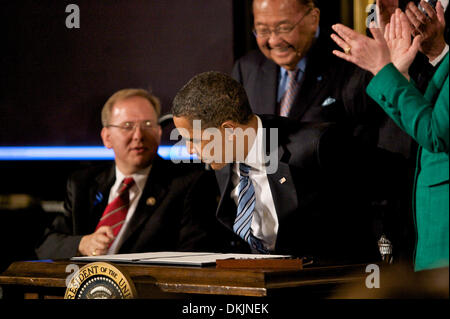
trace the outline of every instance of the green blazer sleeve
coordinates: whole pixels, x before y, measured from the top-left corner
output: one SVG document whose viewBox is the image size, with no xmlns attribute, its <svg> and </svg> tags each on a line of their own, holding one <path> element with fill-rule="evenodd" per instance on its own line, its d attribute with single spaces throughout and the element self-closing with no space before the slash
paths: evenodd
<svg viewBox="0 0 450 319">
<path fill-rule="evenodd" d="M 367 92 L 384 110 L 396 123 L 403 130 L 416 140 L 418 144 L 427 150 L 434 153 L 441 152 L 449 153 L 449 55 L 448 53 L 433 77 L 424 95 L 417 89 L 395 68 L 393 64 L 389 64 L 382 69 L 372 80 L 367 88 Z"/>
</svg>

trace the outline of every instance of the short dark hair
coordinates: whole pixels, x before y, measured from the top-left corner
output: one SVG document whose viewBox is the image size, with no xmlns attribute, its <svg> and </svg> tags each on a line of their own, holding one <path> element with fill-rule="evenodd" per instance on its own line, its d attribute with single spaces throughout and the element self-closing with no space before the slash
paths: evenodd
<svg viewBox="0 0 450 319">
<path fill-rule="evenodd" d="M 201 120 L 203 128 L 214 127 L 218 127 L 224 122 L 230 120 L 240 124 L 247 124 L 252 117 L 253 113 L 250 107 L 246 93 L 242 85 L 225 73 L 210 71 L 195 76 L 178 92 L 173 101 L 172 112 L 173 116 L 178 117 L 185 117 L 191 120 Z"/>
</svg>

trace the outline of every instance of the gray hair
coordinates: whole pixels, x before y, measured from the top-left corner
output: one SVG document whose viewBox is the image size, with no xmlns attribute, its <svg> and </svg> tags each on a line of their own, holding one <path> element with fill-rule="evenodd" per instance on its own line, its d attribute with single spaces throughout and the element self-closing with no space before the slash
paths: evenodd
<svg viewBox="0 0 450 319">
<path fill-rule="evenodd" d="M 253 113 L 250 107 L 246 93 L 242 85 L 225 73 L 211 71 L 196 75 L 178 92 L 173 101 L 172 112 L 173 116 L 178 117 L 185 117 L 191 120 L 201 120 L 202 128 L 214 127 L 218 127 L 224 122 L 230 120 L 240 124 L 247 124 L 252 117 Z"/>
<path fill-rule="evenodd" d="M 318 6 L 318 0 L 297 0 L 297 1 L 300 5 L 305 6 L 311 8 L 319 7 Z M 254 4 L 255 0 L 253 0 L 252 3 L 252 9 Z"/>
</svg>

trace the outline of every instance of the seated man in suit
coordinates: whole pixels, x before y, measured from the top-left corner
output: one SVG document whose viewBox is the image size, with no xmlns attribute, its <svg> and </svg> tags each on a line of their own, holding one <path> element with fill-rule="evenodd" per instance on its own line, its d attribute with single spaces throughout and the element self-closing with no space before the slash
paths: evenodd
<svg viewBox="0 0 450 319">
<path fill-rule="evenodd" d="M 259 50 L 250 52 L 236 61 L 231 75 L 243 85 L 247 93 L 252 110 L 258 114 L 273 114 L 290 117 L 305 122 L 337 122 L 345 125 L 365 143 L 376 145 L 379 127 L 385 115 L 377 109 L 374 103 L 365 92 L 365 87 L 372 77 L 369 73 L 344 61 L 340 61 L 329 52 L 334 45 L 330 38 L 330 29 L 320 23 L 320 10 L 314 0 L 253 0 L 254 32 Z"/>
<path fill-rule="evenodd" d="M 242 252 L 277 253 L 314 257 L 317 263 L 335 263 L 378 259 L 376 239 L 366 237 L 371 234 L 366 228 L 366 212 L 358 209 L 361 196 L 357 191 L 360 185 L 352 184 L 352 149 L 347 142 L 346 131 L 330 123 L 300 123 L 292 119 L 269 115 L 257 116 L 252 112 L 244 89 L 241 84 L 225 74 L 217 72 L 207 72 L 195 76 L 175 96 L 172 111 L 175 124 L 186 143 L 189 152 L 196 153 L 203 162 L 209 163 L 215 171 L 220 191 L 220 202 L 216 212 L 217 219 L 221 222 L 223 231 L 223 246 L 215 250 Z"/>
<path fill-rule="evenodd" d="M 140 89 L 125 89 L 117 92 L 110 97 L 103 107 L 101 137 L 105 146 L 113 150 L 115 155 L 114 165 L 91 167 L 74 173 L 68 181 L 64 216 L 58 216 L 47 230 L 43 239 L 36 251 L 39 258 L 68 258 L 78 255 L 96 256 L 104 254 L 169 250 L 189 250 L 204 249 L 197 246 L 204 234 L 192 222 L 190 215 L 191 210 L 200 209 L 195 203 L 200 203 L 202 212 L 207 212 L 208 205 L 205 201 L 199 202 L 201 195 L 199 187 L 202 175 L 200 171 L 162 160 L 157 154 L 161 133 L 161 129 L 158 123 L 160 108 L 159 100 L 147 91 Z"/>
</svg>

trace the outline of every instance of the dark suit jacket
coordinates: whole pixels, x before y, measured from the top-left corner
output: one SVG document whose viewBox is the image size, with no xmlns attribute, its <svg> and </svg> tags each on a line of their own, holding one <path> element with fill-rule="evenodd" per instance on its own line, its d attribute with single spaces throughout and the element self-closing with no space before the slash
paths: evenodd
<svg viewBox="0 0 450 319">
<path fill-rule="evenodd" d="M 202 198 L 203 171 L 199 169 L 193 169 L 184 164 L 175 164 L 157 157 L 153 162 L 152 168 L 138 205 L 125 234 L 119 253 L 184 250 L 206 250 L 210 248 L 206 235 L 201 229 L 208 229 L 206 225 L 213 215 L 217 203 L 214 198 L 210 200 Z M 67 196 L 65 202 L 65 215 L 57 217 L 46 231 L 44 238 L 36 251 L 39 258 L 69 258 L 77 255 L 79 243 L 83 236 L 93 233 L 107 204 L 110 189 L 115 181 L 115 169 L 113 164 L 106 167 L 94 167 L 75 172 L 67 182 Z M 155 197 L 155 205 L 149 205 L 146 200 L 150 197 Z M 195 210 L 195 220 L 191 215 Z"/>
<path fill-rule="evenodd" d="M 378 128 L 384 116 L 373 101 L 367 96 L 365 89 L 372 76 L 367 72 L 347 62 L 336 57 L 332 53 L 333 45 L 326 30 L 322 29 L 321 34 L 309 52 L 306 70 L 300 85 L 300 89 L 290 113 L 289 117 L 306 122 L 335 122 L 347 125 L 353 129 L 355 135 L 376 145 L 378 134 Z M 279 72 L 279 66 L 267 58 L 259 51 L 253 51 L 236 61 L 231 75 L 244 86 L 254 113 L 261 114 L 278 114 L 277 95 Z M 328 98 L 332 98 L 329 103 L 324 103 Z"/>
<path fill-rule="evenodd" d="M 407 214 L 407 207 L 410 202 L 404 193 L 400 194 L 397 190 L 410 189 L 407 177 L 409 167 L 405 157 L 409 155 L 410 149 L 410 138 L 400 130 L 396 126 L 366 93 L 366 88 L 373 75 L 333 55 L 331 50 L 337 46 L 331 40 L 327 29 L 322 27 L 320 36 L 309 52 L 306 69 L 301 84 L 300 90 L 295 100 L 290 117 L 303 122 L 313 122 L 317 123 L 330 122 L 338 123 L 351 131 L 361 145 L 377 148 L 379 162 L 373 162 L 374 166 L 366 165 L 367 169 L 376 169 L 380 174 L 374 177 L 380 180 L 383 189 L 394 190 L 389 194 L 387 190 L 384 197 L 377 197 L 370 209 L 374 216 L 372 233 L 379 237 L 384 233 L 397 245 L 395 238 L 398 232 L 396 224 L 404 224 L 404 218 L 398 223 L 390 220 L 404 217 L 397 216 Z M 259 51 L 253 51 L 236 61 L 231 75 L 244 85 L 251 106 L 255 113 L 262 114 L 278 114 L 277 97 L 279 66 L 269 60 Z M 322 105 L 330 97 L 336 101 L 328 105 Z M 393 250 L 398 253 L 398 248 Z M 396 191 L 393 186 L 397 187 Z"/>
<path fill-rule="evenodd" d="M 351 150 L 350 144 L 346 145 L 347 138 L 345 131 L 339 129 L 336 125 L 328 123 L 299 123 L 291 119 L 272 116 L 261 116 L 264 128 L 279 127 L 279 139 L 276 148 L 278 152 L 278 168 L 275 173 L 267 175 L 275 206 L 279 224 L 275 253 L 314 257 L 317 263 L 341 263 L 362 260 L 374 260 L 378 258 L 376 238 L 372 237 L 367 220 L 368 214 L 360 204 L 361 195 L 357 193 L 357 189 L 362 187 L 352 177 L 349 167 L 354 166 L 349 159 Z M 233 186 L 231 180 L 232 164 L 215 173 L 220 188 L 221 198 L 216 214 L 218 219 L 228 231 L 228 251 L 249 252 L 249 245 L 232 232 L 232 228 L 237 208 L 230 195 Z M 287 182 L 279 183 L 283 176 Z"/>
</svg>

